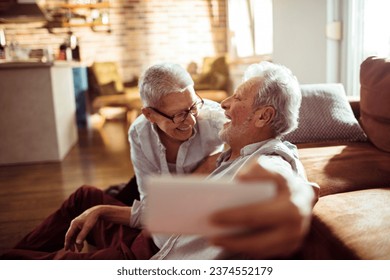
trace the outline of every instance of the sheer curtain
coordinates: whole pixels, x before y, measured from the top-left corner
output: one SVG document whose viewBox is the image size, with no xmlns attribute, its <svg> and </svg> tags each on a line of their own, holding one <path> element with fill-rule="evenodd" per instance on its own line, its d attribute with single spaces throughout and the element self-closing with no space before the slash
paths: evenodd
<svg viewBox="0 0 390 280">
<path fill-rule="evenodd" d="M 342 1 L 342 6 L 344 22 L 344 38 L 342 46 L 341 80 L 345 87 L 347 95 L 359 96 L 360 88 L 359 74 L 360 68 L 360 64 L 368 57 L 374 55 L 386 57 L 390 56 L 390 18 L 389 14 L 390 8 L 390 1 L 386 0 L 350 0 L 346 1 Z"/>
<path fill-rule="evenodd" d="M 363 20 L 364 4 L 365 0 L 350 0 L 346 1 L 343 1 L 344 35 L 342 46 L 341 79 L 346 91 L 347 95 L 359 95 L 360 84 L 359 83 L 359 73 L 360 65 L 363 59 Z"/>
</svg>

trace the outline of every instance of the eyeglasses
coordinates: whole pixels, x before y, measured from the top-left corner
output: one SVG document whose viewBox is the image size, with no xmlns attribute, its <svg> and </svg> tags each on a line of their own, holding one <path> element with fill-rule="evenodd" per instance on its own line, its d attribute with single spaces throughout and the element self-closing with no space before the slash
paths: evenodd
<svg viewBox="0 0 390 280">
<path fill-rule="evenodd" d="M 193 115 L 195 117 L 199 114 L 199 110 L 203 107 L 204 103 L 204 101 L 199 95 L 197 96 L 201 99 L 200 100 L 196 102 L 187 110 L 185 110 L 172 116 L 170 116 L 162 112 L 155 108 L 151 107 L 148 107 L 157 113 L 163 116 L 168 119 L 170 119 L 173 123 L 178 124 L 185 121 L 189 114 Z"/>
</svg>

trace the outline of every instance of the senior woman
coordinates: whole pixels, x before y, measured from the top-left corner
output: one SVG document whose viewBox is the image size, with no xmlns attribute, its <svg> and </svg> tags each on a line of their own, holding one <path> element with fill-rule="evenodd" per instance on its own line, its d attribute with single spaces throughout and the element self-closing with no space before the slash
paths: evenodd
<svg viewBox="0 0 390 280">
<path fill-rule="evenodd" d="M 148 259 L 154 255 L 165 241 L 163 236 L 153 236 L 153 241 L 142 233 L 141 228 L 140 217 L 147 195 L 144 188 L 145 177 L 151 174 L 172 173 L 190 173 L 209 155 L 222 151 L 223 146 L 217 135 L 226 119 L 218 103 L 202 99 L 195 93 L 190 75 L 179 64 L 163 63 L 152 66 L 146 70 L 140 82 L 140 92 L 144 107 L 141 114 L 129 129 L 129 139 L 131 146 L 131 154 L 140 194 L 140 200 L 134 202 L 133 207 L 128 206 L 97 188 L 86 186 L 82 186 L 71 195 L 58 210 L 48 217 L 36 228 L 20 241 L 14 248 L 2 255 L 0 259 Z M 96 250 L 81 253 L 85 241 L 94 246 Z"/>
<path fill-rule="evenodd" d="M 140 195 L 140 201 L 135 200 L 131 213 L 131 226 L 137 228 L 141 227 L 140 218 L 147 195 L 144 186 L 144 179 L 151 174 L 174 173 L 191 173 L 204 159 L 223 150 L 223 142 L 219 139 L 218 134 L 226 120 L 224 113 L 219 103 L 208 100 L 204 100 L 194 91 L 192 79 L 185 69 L 176 64 L 164 63 L 152 66 L 147 70 L 140 82 L 140 92 L 144 107 L 142 113 L 131 126 L 129 132 L 129 138 L 131 149 L 131 157 Z M 153 239 L 158 248 L 166 242 L 165 237 L 154 235 Z"/>
</svg>

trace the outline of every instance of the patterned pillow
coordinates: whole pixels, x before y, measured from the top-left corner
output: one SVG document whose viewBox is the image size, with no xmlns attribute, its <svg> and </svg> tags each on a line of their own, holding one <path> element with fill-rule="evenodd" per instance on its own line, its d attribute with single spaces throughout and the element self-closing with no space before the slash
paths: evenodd
<svg viewBox="0 0 390 280">
<path fill-rule="evenodd" d="M 308 84 L 306 85 L 301 85 L 302 97 L 302 102 L 299 117 L 299 124 L 297 129 L 284 136 L 283 139 L 295 143 L 319 142 L 334 141 L 367 141 L 367 138 L 354 115 L 348 101 L 342 84 Z"/>
</svg>

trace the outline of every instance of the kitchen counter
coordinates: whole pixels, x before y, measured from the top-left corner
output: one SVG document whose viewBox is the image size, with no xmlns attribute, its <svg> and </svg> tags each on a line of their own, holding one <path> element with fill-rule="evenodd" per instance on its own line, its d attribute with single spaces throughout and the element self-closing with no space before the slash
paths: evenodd
<svg viewBox="0 0 390 280">
<path fill-rule="evenodd" d="M 53 66 L 64 67 L 86 67 L 90 66 L 88 64 L 83 62 L 69 61 L 64 61 L 56 60 L 52 62 L 41 62 L 41 61 L 37 59 L 17 60 L 6 60 L 0 59 L 0 68 L 30 68 L 49 67 Z"/>
<path fill-rule="evenodd" d="M 11 61 L 4 60 L 0 60 L 0 68 L 4 69 L 7 68 L 32 68 L 45 67 L 49 67 L 53 66 L 53 62 L 46 62 L 48 63 L 37 61 L 39 60 L 31 60 L 33 59 L 29 60 Z"/>
<path fill-rule="evenodd" d="M 9 164 L 54 161 L 61 161 L 66 155 L 72 146 L 77 142 L 76 109 L 73 82 L 72 67 L 68 65 L 56 65 L 56 63 L 47 63 L 27 61 L 0 62 L 0 129 L 1 133 L 0 142 L 0 165 Z"/>
</svg>

